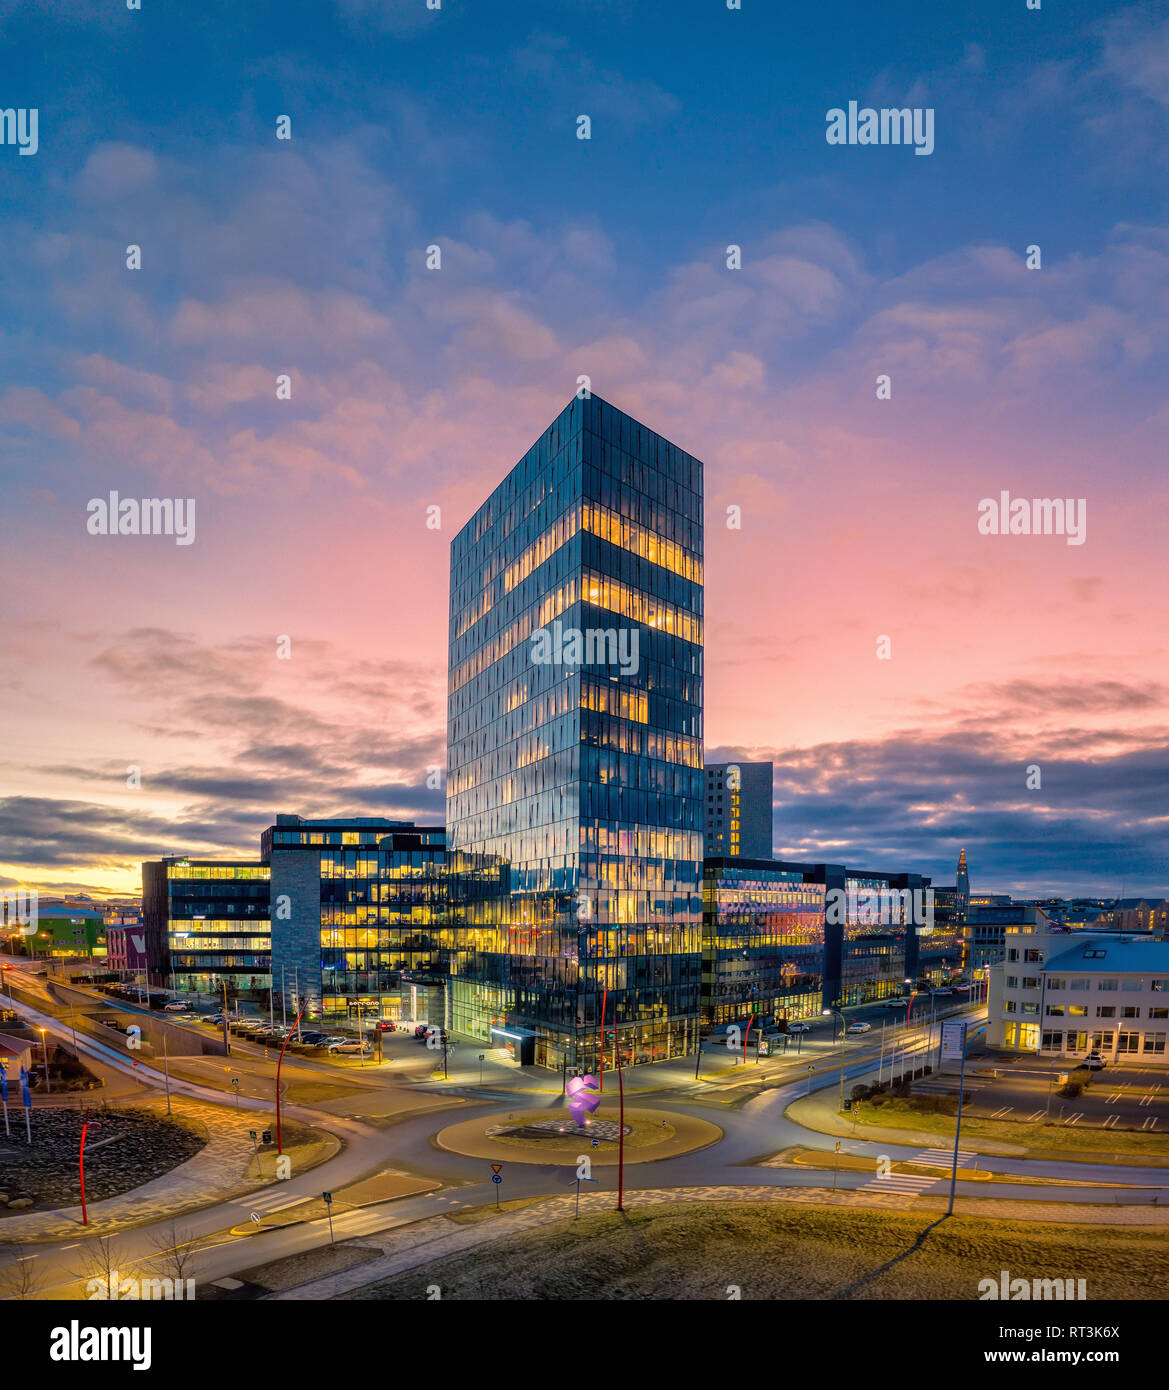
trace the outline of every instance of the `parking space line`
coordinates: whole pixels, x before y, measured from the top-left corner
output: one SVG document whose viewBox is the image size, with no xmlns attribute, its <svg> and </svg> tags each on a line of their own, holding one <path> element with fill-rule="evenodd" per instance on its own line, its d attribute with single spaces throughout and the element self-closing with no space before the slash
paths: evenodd
<svg viewBox="0 0 1169 1390">
<path fill-rule="evenodd" d="M 1064 1122 L 1065 1125 L 1073 1125 L 1077 1123 L 1079 1119 L 1083 1117 L 1084 1112 L 1076 1112 L 1066 1118 Z"/>
<path fill-rule="evenodd" d="M 1156 1117 L 1149 1117 L 1142 1125 L 1142 1130 L 1151 1130 L 1155 1129 L 1157 1122 Z"/>
<path fill-rule="evenodd" d="M 1116 1125 L 1120 1117 L 1119 1114 L 1112 1114 L 1107 1117 L 1103 1123 L 1103 1128 L 1108 1128 Z"/>
</svg>

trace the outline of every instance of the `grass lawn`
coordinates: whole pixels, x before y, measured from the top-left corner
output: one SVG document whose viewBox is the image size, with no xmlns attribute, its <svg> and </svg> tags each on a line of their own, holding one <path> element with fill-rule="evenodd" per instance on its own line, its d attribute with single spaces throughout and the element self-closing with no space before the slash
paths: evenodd
<svg viewBox="0 0 1169 1390">
<path fill-rule="evenodd" d="M 605 1212 L 570 1220 L 440 1259 L 343 1297 L 362 1301 L 426 1299 L 428 1285 L 439 1284 L 444 1300 L 725 1300 L 732 1285 L 740 1288 L 742 1299 L 977 1299 L 978 1281 L 1008 1269 L 1014 1278 L 1087 1278 L 1087 1297 L 1144 1300 L 1169 1277 L 1169 1251 L 1162 1231 L 1102 1227 L 1080 1230 L 1036 1223 L 956 1217 L 935 1226 L 935 1215 L 775 1204 L 698 1203 L 636 1207 L 627 1213 Z"/>
<path fill-rule="evenodd" d="M 1034 1156 L 1090 1159 L 1097 1162 L 1128 1161 L 1134 1156 L 1151 1165 L 1169 1166 L 1169 1137 L 1164 1133 L 1076 1127 L 1056 1124 L 998 1121 L 964 1116 L 962 1124 L 963 1142 L 984 1139 L 1024 1147 Z M 910 1100 L 886 1099 L 879 1107 L 865 1101 L 852 1112 L 858 1119 L 857 1130 L 866 1125 L 940 1135 L 953 1142 L 955 1119 L 953 1115 L 916 1110 Z"/>
</svg>

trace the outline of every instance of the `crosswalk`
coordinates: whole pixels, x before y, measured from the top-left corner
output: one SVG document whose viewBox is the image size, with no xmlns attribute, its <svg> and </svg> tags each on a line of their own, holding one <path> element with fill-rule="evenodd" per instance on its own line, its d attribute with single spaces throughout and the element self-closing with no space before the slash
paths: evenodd
<svg viewBox="0 0 1169 1390">
<path fill-rule="evenodd" d="M 953 1165 L 954 1154 L 952 1150 L 933 1148 L 924 1150 L 915 1155 L 908 1161 L 920 1166 L 935 1167 L 950 1169 Z M 976 1153 L 958 1150 L 959 1167 L 966 1166 L 964 1160 L 972 1160 L 977 1157 Z"/>
<path fill-rule="evenodd" d="M 860 1186 L 859 1191 L 876 1192 L 887 1194 L 896 1193 L 901 1195 L 916 1196 L 937 1185 L 940 1180 L 938 1176 L 898 1174 L 890 1174 L 884 1177 L 875 1177 L 868 1182 Z"/>
</svg>

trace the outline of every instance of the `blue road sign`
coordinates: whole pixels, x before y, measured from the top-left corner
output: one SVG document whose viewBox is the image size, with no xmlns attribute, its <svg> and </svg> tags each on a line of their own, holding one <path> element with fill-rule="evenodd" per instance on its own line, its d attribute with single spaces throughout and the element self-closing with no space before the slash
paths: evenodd
<svg viewBox="0 0 1169 1390">
<path fill-rule="evenodd" d="M 501 1184 L 503 1180 L 501 1174 L 495 1173 L 497 1174 L 493 1174 L 491 1179 L 494 1184 Z"/>
</svg>

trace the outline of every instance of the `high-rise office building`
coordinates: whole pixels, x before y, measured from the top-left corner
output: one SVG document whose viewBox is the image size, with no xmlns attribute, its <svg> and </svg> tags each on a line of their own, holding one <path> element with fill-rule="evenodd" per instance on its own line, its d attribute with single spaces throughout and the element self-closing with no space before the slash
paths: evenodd
<svg viewBox="0 0 1169 1390">
<path fill-rule="evenodd" d="M 457 947 L 451 982 L 452 1022 L 456 1031 L 508 1044 L 546 1066 L 591 1068 L 619 1057 L 633 1063 L 684 1054 L 696 1045 L 699 1000 L 703 802 L 702 743 L 702 463 L 596 395 L 573 399 L 459 532 L 452 545 L 448 701 L 447 826 Z"/>
<path fill-rule="evenodd" d="M 704 823 L 705 853 L 707 857 L 740 857 L 754 859 L 772 858 L 772 818 L 773 764 L 769 762 L 739 762 L 727 764 L 707 764 L 705 768 L 705 800 Z"/>
</svg>

